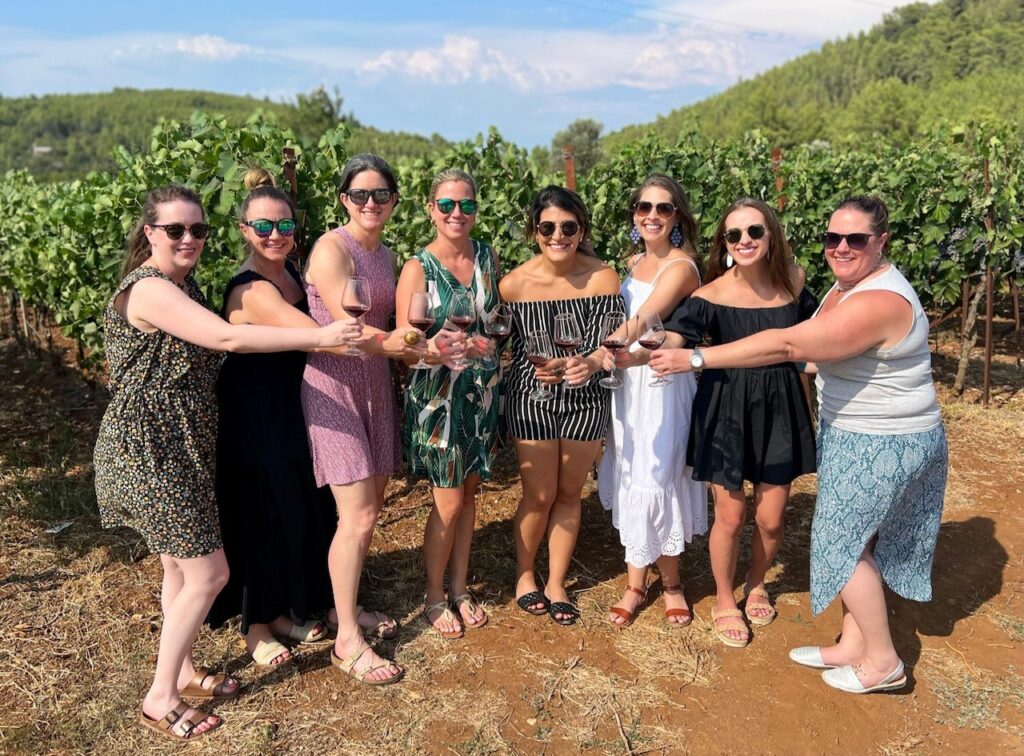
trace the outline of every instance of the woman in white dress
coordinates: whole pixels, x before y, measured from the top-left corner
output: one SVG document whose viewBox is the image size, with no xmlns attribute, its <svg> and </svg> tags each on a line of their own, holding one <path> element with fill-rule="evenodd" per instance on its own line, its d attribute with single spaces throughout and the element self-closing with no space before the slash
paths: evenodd
<svg viewBox="0 0 1024 756">
<path fill-rule="evenodd" d="M 624 385 L 612 393 L 612 417 L 599 473 L 599 495 L 604 508 L 609 509 L 625 550 L 628 578 L 623 597 L 609 609 L 609 621 L 620 628 L 630 625 L 647 594 L 647 568 L 655 563 L 661 578 L 666 607 L 665 618 L 671 627 L 684 628 L 692 619 L 679 572 L 679 555 L 695 534 L 707 533 L 707 496 L 704 484 L 693 480 L 685 459 L 695 382 L 689 374 L 666 385 L 650 385 L 655 377 L 648 367 L 620 371 Z M 633 254 L 629 263 L 629 274 L 621 286 L 629 320 L 629 333 L 635 340 L 643 337 L 650 323 L 643 317 L 652 314 L 665 318 L 700 285 L 697 227 L 682 188 L 672 177 L 653 173 L 631 196 Z M 628 362 L 632 365 L 645 365 L 651 353 L 637 342 L 632 346 Z"/>
</svg>

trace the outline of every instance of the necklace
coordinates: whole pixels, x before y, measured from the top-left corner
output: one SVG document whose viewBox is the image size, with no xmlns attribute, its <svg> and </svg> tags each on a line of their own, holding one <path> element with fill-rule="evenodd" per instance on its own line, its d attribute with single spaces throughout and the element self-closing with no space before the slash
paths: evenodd
<svg viewBox="0 0 1024 756">
<path fill-rule="evenodd" d="M 838 292 L 843 293 L 851 290 L 873 273 L 883 266 L 883 260 L 880 256 L 874 267 L 860 279 L 852 284 L 844 285 L 837 280 L 835 285 Z"/>
</svg>

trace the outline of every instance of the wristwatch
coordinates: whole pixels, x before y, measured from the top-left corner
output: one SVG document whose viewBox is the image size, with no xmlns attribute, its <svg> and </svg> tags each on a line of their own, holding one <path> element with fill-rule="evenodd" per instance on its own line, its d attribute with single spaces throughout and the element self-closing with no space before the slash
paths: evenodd
<svg viewBox="0 0 1024 756">
<path fill-rule="evenodd" d="M 702 370 L 705 364 L 705 360 L 703 355 L 699 348 L 694 348 L 694 349 L 689 359 L 689 363 L 692 370 Z"/>
</svg>

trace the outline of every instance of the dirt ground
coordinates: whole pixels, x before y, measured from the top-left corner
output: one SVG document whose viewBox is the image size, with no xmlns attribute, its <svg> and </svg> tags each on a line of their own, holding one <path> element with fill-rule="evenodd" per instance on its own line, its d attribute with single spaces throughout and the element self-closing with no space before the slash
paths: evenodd
<svg viewBox="0 0 1024 756">
<path fill-rule="evenodd" d="M 364 604 L 387 610 L 403 622 L 400 637 L 383 645 L 408 671 L 402 684 L 375 690 L 361 686 L 330 668 L 327 645 L 302 648 L 296 662 L 273 672 L 252 665 L 234 628 L 202 633 L 196 647 L 201 661 L 240 676 L 244 694 L 216 709 L 226 720 L 221 730 L 187 747 L 196 753 L 726 753 L 1024 753 L 1024 557 L 1024 380 L 1012 339 L 1004 334 L 997 355 L 992 408 L 979 407 L 976 388 L 955 402 L 946 395 L 955 365 L 952 341 L 937 338 L 936 369 L 950 444 L 951 474 L 935 563 L 932 601 L 923 605 L 890 596 L 891 621 L 898 651 L 908 667 L 909 686 L 894 695 L 851 696 L 827 689 L 816 672 L 788 661 L 790 647 L 831 642 L 840 624 L 838 604 L 814 618 L 808 596 L 809 529 L 816 494 L 813 475 L 798 481 L 789 505 L 785 543 L 767 582 L 781 615 L 773 625 L 756 630 L 747 649 L 728 649 L 714 640 L 709 626 L 714 589 L 703 536 L 684 552 L 684 578 L 696 619 L 688 630 L 671 630 L 663 623 L 660 591 L 655 589 L 633 627 L 619 631 L 603 620 L 625 585 L 621 546 L 592 484 L 588 484 L 571 588 L 583 613 L 583 623 L 569 629 L 522 612 L 514 605 L 511 523 L 520 488 L 508 453 L 480 496 L 472 568 L 472 587 L 491 613 L 490 625 L 456 641 L 442 641 L 419 619 L 423 582 L 419 548 L 430 499 L 425 484 L 400 478 L 392 483 L 363 579 Z M 45 358 L 29 358 L 9 340 L 0 346 L 0 558 L 0 751 L 11 753 L 137 753 L 178 749 L 137 725 L 137 706 L 150 680 L 159 631 L 159 563 L 135 534 L 98 528 L 90 456 L 103 403 L 80 377 Z M 977 366 L 972 366 L 972 386 L 981 385 Z"/>
</svg>

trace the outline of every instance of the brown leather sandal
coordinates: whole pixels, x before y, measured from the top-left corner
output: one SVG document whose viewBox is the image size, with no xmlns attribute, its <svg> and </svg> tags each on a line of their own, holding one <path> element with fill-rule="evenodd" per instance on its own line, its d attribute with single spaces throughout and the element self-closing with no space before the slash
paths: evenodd
<svg viewBox="0 0 1024 756">
<path fill-rule="evenodd" d="M 665 614 L 666 624 L 670 627 L 676 629 L 684 628 L 690 625 L 692 621 L 692 611 L 687 607 L 682 608 L 673 608 L 665 610 Z M 682 583 L 672 585 L 663 585 L 663 592 L 666 593 L 677 591 L 683 593 Z M 679 617 L 684 618 L 680 621 L 671 621 L 675 617 Z M 685 594 L 683 597 L 685 602 Z"/>
<path fill-rule="evenodd" d="M 140 707 L 139 719 L 141 724 L 157 733 L 179 741 L 189 740 L 206 735 L 220 727 L 223 721 L 219 716 L 196 709 L 197 714 L 202 718 L 197 722 L 191 719 L 181 719 L 191 707 L 183 701 L 161 718 L 157 719 L 150 718 Z M 204 731 L 197 731 L 196 728 L 212 715 L 218 722 Z M 176 732 L 173 728 L 181 721 L 182 733 Z"/>
<path fill-rule="evenodd" d="M 621 623 L 609 620 L 609 623 L 618 628 L 624 628 L 630 626 L 633 622 L 635 618 L 635 614 L 621 607 L 611 606 L 609 612 L 625 620 Z M 627 585 L 626 590 L 635 593 L 641 597 L 640 602 L 637 606 L 637 613 L 642 605 L 646 598 L 647 594 L 646 590 Z"/>
<path fill-rule="evenodd" d="M 210 700 L 208 699 L 228 700 L 238 696 L 241 687 L 237 680 L 222 673 L 216 674 L 205 668 L 199 668 L 194 676 L 186 686 L 179 690 L 180 695 L 192 698 Z M 219 692 L 230 682 L 235 682 L 234 689 L 230 692 Z M 211 678 L 214 684 L 207 689 L 202 684 Z"/>
</svg>

